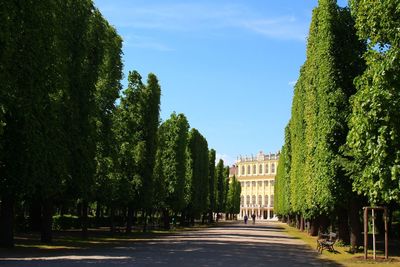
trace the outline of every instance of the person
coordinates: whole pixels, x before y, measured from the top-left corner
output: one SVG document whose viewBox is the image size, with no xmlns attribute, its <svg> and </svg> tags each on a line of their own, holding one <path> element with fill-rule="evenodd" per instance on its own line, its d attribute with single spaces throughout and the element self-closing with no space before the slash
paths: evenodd
<svg viewBox="0 0 400 267">
<path fill-rule="evenodd" d="M 248 218 L 248 216 L 246 214 L 244 217 L 244 223 L 247 224 Z"/>
<path fill-rule="evenodd" d="M 255 224 L 256 215 L 253 213 L 252 216 L 253 224 Z"/>
</svg>

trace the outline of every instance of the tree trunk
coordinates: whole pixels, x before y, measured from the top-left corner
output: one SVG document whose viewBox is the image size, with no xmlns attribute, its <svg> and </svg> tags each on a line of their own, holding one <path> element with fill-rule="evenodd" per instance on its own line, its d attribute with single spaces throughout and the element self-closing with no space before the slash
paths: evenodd
<svg viewBox="0 0 400 267">
<path fill-rule="evenodd" d="M 211 210 L 209 210 L 209 216 L 208 214 L 209 218 L 209 223 L 213 223 L 214 221 L 213 215 L 213 211 Z"/>
<path fill-rule="evenodd" d="M 88 201 L 86 200 L 85 199 L 82 203 L 82 208 L 81 210 L 82 214 L 81 219 L 82 237 L 83 239 L 87 239 L 88 237 Z"/>
<path fill-rule="evenodd" d="M 147 219 L 148 213 L 147 211 L 143 211 L 142 214 L 143 227 L 142 231 L 145 232 L 147 231 Z"/>
<path fill-rule="evenodd" d="M 97 201 L 96 204 L 96 215 L 95 213 L 96 219 L 96 227 L 99 227 L 100 226 L 101 210 L 101 205 L 99 201 Z"/>
<path fill-rule="evenodd" d="M 310 235 L 313 236 L 318 236 L 319 224 L 319 217 L 314 217 L 316 218 L 311 219 L 310 224 L 311 224 L 310 229 Z"/>
<path fill-rule="evenodd" d="M 134 211 L 133 207 L 130 207 L 129 205 L 128 210 L 127 222 L 126 229 L 126 233 L 130 233 L 132 232 L 132 228 L 133 222 Z"/>
<path fill-rule="evenodd" d="M 383 214 L 383 210 L 378 210 L 374 211 L 376 212 L 375 216 L 376 218 L 375 222 L 376 228 L 378 233 L 377 233 L 380 237 L 384 237 L 385 232 L 385 228 Z"/>
<path fill-rule="evenodd" d="M 394 236 L 394 234 L 392 230 L 393 214 L 393 207 L 389 206 L 388 213 L 388 234 L 390 238 L 393 238 Z"/>
<path fill-rule="evenodd" d="M 52 241 L 52 226 L 53 218 L 52 220 L 53 212 L 53 205 L 51 200 L 45 200 L 42 205 L 41 232 L 41 242 L 44 243 L 51 243 Z"/>
<path fill-rule="evenodd" d="M 350 240 L 351 250 L 353 253 L 358 251 L 358 248 L 360 244 L 361 240 L 361 232 L 362 226 L 361 228 L 360 213 L 359 214 L 361 207 L 359 199 L 354 198 L 353 197 L 350 201 L 349 219 L 350 229 Z"/>
<path fill-rule="evenodd" d="M 180 223 L 181 227 L 182 226 L 186 225 L 186 221 L 185 223 L 186 217 L 185 212 L 181 212 Z M 176 217 L 175 214 L 174 217 Z"/>
<path fill-rule="evenodd" d="M 40 231 L 41 229 L 41 218 L 42 210 L 41 203 L 39 200 L 35 199 L 34 200 L 33 199 L 29 208 L 29 227 L 31 231 Z"/>
<path fill-rule="evenodd" d="M 13 229 L 14 223 L 14 200 L 13 198 L 8 196 L 9 197 L 3 197 L 1 202 L 0 213 L 0 247 L 13 247 L 14 245 L 14 233 Z"/>
<path fill-rule="evenodd" d="M 110 211 L 110 230 L 111 234 L 114 234 L 116 230 L 115 219 L 115 207 L 113 206 L 111 206 Z"/>
<path fill-rule="evenodd" d="M 304 231 L 305 225 L 304 219 L 302 215 L 300 215 L 300 230 L 303 231 Z"/>
<path fill-rule="evenodd" d="M 339 209 L 338 210 L 338 237 L 345 245 L 349 244 L 350 239 L 350 235 L 348 219 L 348 212 L 346 209 L 342 208 L 341 208 Z"/>
<path fill-rule="evenodd" d="M 169 213 L 167 209 L 163 209 L 162 214 L 163 214 L 163 218 L 164 228 L 165 230 L 169 230 L 170 228 L 170 222 Z"/>
<path fill-rule="evenodd" d="M 330 226 L 330 221 L 327 215 L 324 214 L 319 216 L 319 231 L 322 233 L 326 233 L 328 232 L 329 224 Z"/>
</svg>

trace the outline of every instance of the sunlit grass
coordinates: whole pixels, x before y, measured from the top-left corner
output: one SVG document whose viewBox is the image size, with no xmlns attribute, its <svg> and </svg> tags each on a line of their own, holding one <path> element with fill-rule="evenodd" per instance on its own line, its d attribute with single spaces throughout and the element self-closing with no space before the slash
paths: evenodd
<svg viewBox="0 0 400 267">
<path fill-rule="evenodd" d="M 324 250 L 320 256 L 321 259 L 330 260 L 338 263 L 344 266 L 357 267 L 374 265 L 374 267 L 387 266 L 400 266 L 400 257 L 389 256 L 389 259 L 383 262 L 376 261 L 372 259 L 371 253 L 369 250 L 369 258 L 366 262 L 363 258 L 364 255 L 363 252 L 355 253 L 356 254 L 349 253 L 349 247 L 345 246 L 343 247 L 335 245 L 334 247 L 337 253 L 334 253 Z M 311 249 L 316 250 L 317 241 L 317 237 L 313 237 L 304 232 L 299 231 L 297 228 L 291 227 L 286 224 L 281 224 L 285 229 L 286 232 L 291 236 L 299 238 L 305 242 Z"/>
</svg>

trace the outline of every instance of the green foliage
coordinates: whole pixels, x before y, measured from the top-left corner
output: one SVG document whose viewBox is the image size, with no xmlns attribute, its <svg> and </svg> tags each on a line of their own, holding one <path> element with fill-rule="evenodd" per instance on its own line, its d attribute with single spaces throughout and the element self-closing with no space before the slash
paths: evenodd
<svg viewBox="0 0 400 267">
<path fill-rule="evenodd" d="M 209 207 L 210 213 L 211 213 L 216 210 L 217 205 L 216 201 L 217 197 L 217 182 L 215 174 L 215 170 L 216 152 L 214 149 L 210 149 L 209 154 Z"/>
<path fill-rule="evenodd" d="M 226 179 L 228 178 L 226 175 L 226 171 L 224 167 L 224 163 L 222 159 L 220 159 L 216 167 L 215 175 L 217 184 L 216 200 L 217 202 L 216 208 L 216 212 L 223 212 L 225 211 L 226 201 L 226 195 L 227 191 L 226 184 Z"/>
<path fill-rule="evenodd" d="M 321 214 L 329 214 L 339 207 L 344 207 L 348 205 L 347 200 L 351 192 L 351 185 L 348 177 L 343 169 L 343 154 L 340 149 L 345 142 L 348 130 L 347 123 L 350 111 L 349 98 L 356 92 L 352 81 L 363 69 L 363 63 L 361 57 L 365 45 L 357 38 L 353 20 L 348 9 L 339 8 L 334 0 L 320 0 L 318 7 L 314 9 L 307 46 L 307 59 L 301 69 L 299 78 L 295 87 L 292 109 L 292 117 L 285 131 L 285 143 L 281 156 L 277 178 L 276 192 L 277 200 L 276 206 L 278 214 L 300 213 L 307 218 L 315 217 Z"/>
<path fill-rule="evenodd" d="M 290 121 L 285 130 L 285 143 L 280 154 L 278 165 L 277 173 L 275 178 L 274 195 L 275 200 L 274 203 L 274 210 L 276 214 L 282 215 L 291 214 L 290 195 L 290 185 L 291 179 L 290 173 L 291 169 L 291 148 Z"/>
<path fill-rule="evenodd" d="M 400 110 L 400 79 L 398 75 L 400 68 L 400 34 L 398 30 L 400 26 L 399 15 L 399 6 L 397 1 L 384 0 L 382 1 L 352 1 L 353 13 L 356 19 L 356 25 L 360 38 L 368 41 L 368 49 L 364 56 L 367 67 L 366 71 L 356 80 L 357 92 L 351 101 L 352 107 L 352 112 L 349 124 L 350 130 L 347 140 L 347 153 L 353 160 L 348 167 L 354 182 L 353 187 L 358 193 L 367 196 L 371 204 L 386 203 L 393 201 L 398 201 L 400 196 L 399 178 L 400 170 L 400 152 L 399 148 L 400 124 L 399 120 Z"/>
<path fill-rule="evenodd" d="M 116 114 L 116 132 L 119 148 L 119 163 L 120 169 L 119 174 L 121 187 L 125 187 L 124 193 L 121 198 L 137 208 L 149 209 L 153 202 L 153 171 L 155 163 L 157 144 L 157 135 L 159 120 L 159 110 L 161 90 L 157 78 L 154 74 L 149 74 L 146 86 L 142 83 L 140 74 L 135 71 L 129 73 L 128 79 L 129 83 Z"/>
<path fill-rule="evenodd" d="M 118 197 L 117 188 L 117 177 L 116 172 L 118 164 L 116 138 L 113 130 L 114 126 L 114 122 L 113 118 L 116 108 L 115 104 L 116 100 L 119 96 L 119 92 L 121 88 L 120 80 L 122 79 L 122 39 L 110 25 L 105 20 L 105 31 L 103 43 L 104 45 L 104 54 L 101 66 L 99 72 L 99 78 L 96 84 L 95 98 L 96 108 L 96 113 L 95 117 L 96 125 L 96 172 L 95 177 L 96 186 L 95 199 L 100 203 L 105 204 L 116 201 Z"/>
<path fill-rule="evenodd" d="M 78 216 L 70 215 L 57 215 L 53 216 L 53 229 L 56 230 L 60 230 L 79 229 L 80 227 L 80 222 Z"/>
<path fill-rule="evenodd" d="M 240 213 L 240 202 L 241 186 L 235 175 L 234 175 L 231 180 L 229 184 L 229 188 L 227 196 L 226 212 L 232 214 L 236 214 Z"/>
<path fill-rule="evenodd" d="M 155 195 L 158 197 L 156 201 L 163 204 L 163 208 L 171 209 L 175 214 L 179 212 L 185 207 L 187 196 L 185 196 L 185 189 L 187 186 L 186 174 L 187 176 L 188 160 L 187 149 L 189 124 L 186 118 L 183 114 L 179 114 L 173 113 L 169 119 L 162 123 L 159 129 L 159 143 L 155 168 L 155 176 L 157 185 L 157 189 Z"/>
<path fill-rule="evenodd" d="M 188 147 L 190 164 L 191 172 L 191 178 L 189 182 L 190 186 L 190 200 L 188 205 L 190 212 L 194 218 L 198 218 L 202 213 L 206 212 L 209 202 L 209 172 L 209 157 L 208 145 L 206 140 L 197 130 L 193 128 L 190 132 L 188 142 Z"/>
</svg>

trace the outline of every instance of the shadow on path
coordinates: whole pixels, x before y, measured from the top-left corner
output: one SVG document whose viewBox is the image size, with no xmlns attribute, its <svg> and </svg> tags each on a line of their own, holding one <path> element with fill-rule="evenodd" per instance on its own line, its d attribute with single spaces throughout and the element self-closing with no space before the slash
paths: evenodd
<svg viewBox="0 0 400 267">
<path fill-rule="evenodd" d="M 98 248 L 76 251 L 68 251 L 46 254 L 38 253 L 29 257 L 23 255 L 13 258 L 0 258 L 0 266 L 110 266 L 244 266 L 342 266 L 333 262 L 319 259 L 317 253 L 310 249 L 299 240 L 287 236 L 279 227 L 275 229 L 266 225 L 258 227 L 248 227 L 229 225 L 228 226 L 216 227 L 164 237 L 159 239 L 152 239 L 129 243 L 119 247 Z"/>
</svg>

